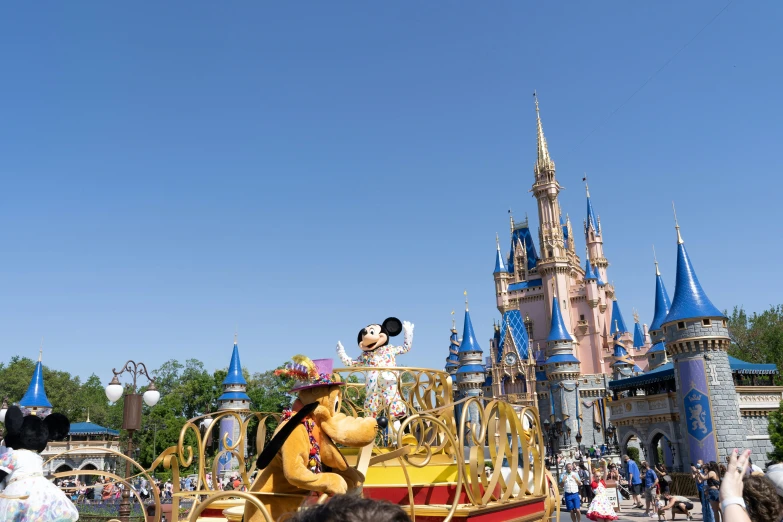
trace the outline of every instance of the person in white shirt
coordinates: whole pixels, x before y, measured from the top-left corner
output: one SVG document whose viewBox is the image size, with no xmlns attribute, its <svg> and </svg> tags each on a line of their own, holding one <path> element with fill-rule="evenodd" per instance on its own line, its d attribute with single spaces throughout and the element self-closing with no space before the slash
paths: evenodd
<svg viewBox="0 0 783 522">
<path fill-rule="evenodd" d="M 567 510 L 571 513 L 571 518 L 573 522 L 580 522 L 581 518 L 580 507 L 581 509 L 581 501 L 579 491 L 582 483 L 577 472 L 573 470 L 573 465 L 569 462 L 566 467 L 560 478 L 564 488 L 564 496 Z"/>
</svg>

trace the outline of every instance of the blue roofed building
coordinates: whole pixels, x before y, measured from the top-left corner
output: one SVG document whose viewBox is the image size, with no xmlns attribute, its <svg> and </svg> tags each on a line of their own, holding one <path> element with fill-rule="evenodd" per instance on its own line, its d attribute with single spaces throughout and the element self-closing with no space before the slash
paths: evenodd
<svg viewBox="0 0 783 522">
<path fill-rule="evenodd" d="M 218 412 L 227 411 L 236 411 L 242 419 L 249 413 L 250 405 L 250 399 L 247 393 L 247 382 L 244 376 L 239 354 L 237 339 L 235 335 L 232 353 L 226 376 L 223 382 L 223 392 L 217 400 Z M 224 440 L 229 446 L 235 444 L 241 435 L 242 423 L 233 416 L 225 416 L 220 419 L 219 427 L 220 433 L 220 450 L 225 449 Z M 218 473 L 227 474 L 239 469 L 239 462 L 237 458 L 226 452 L 220 459 L 218 465 Z"/>
<path fill-rule="evenodd" d="M 44 382 L 44 375 L 42 361 L 42 349 L 39 353 L 39 358 L 35 365 L 32 377 L 26 392 L 19 402 L 19 406 L 25 415 L 36 415 L 43 418 L 49 415 L 52 410 L 52 405 L 46 394 Z"/>
<path fill-rule="evenodd" d="M 645 372 L 612 381 L 609 385 L 613 398 L 610 409 L 610 418 L 617 431 L 617 441 L 623 453 L 631 443 L 640 445 L 643 457 L 655 464 L 662 458 L 667 467 L 676 471 L 688 471 L 690 462 L 698 460 L 722 462 L 734 448 L 749 448 L 763 459 L 772 448 L 767 429 L 769 413 L 778 409 L 783 397 L 783 387 L 773 385 L 772 377 L 779 372 L 775 365 L 749 363 L 728 355 L 730 344 L 726 317 L 710 300 L 699 281 L 675 219 L 677 234 L 677 268 L 674 297 L 670 302 L 656 259 L 654 314 L 649 333 L 653 344 L 647 354 L 650 368 Z"/>
</svg>

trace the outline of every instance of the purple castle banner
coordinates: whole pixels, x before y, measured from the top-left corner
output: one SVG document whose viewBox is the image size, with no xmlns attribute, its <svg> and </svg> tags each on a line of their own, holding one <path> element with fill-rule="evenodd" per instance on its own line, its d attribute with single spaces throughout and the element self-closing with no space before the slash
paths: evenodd
<svg viewBox="0 0 783 522">
<path fill-rule="evenodd" d="M 718 460 L 718 455 L 711 408 L 705 363 L 701 358 L 678 362 L 680 381 L 679 385 L 683 399 L 683 407 L 681 414 L 685 421 L 691 461 L 702 460 L 706 462 Z"/>
</svg>

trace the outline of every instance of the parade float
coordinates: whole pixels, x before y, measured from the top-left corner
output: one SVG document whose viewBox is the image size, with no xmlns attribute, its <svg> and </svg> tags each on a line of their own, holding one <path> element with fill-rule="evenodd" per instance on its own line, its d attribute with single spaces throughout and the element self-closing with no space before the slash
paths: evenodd
<svg viewBox="0 0 783 522">
<path fill-rule="evenodd" d="M 471 396 L 454 402 L 451 376 L 444 371 L 407 367 L 388 368 L 352 367 L 333 370 L 336 378 L 343 382 L 339 410 L 349 416 L 364 417 L 365 386 L 370 372 L 387 371 L 397 374 L 397 386 L 408 411 L 395 432 L 392 425 L 379 430 L 374 442 L 361 448 L 341 449 L 348 464 L 367 477 L 359 488 L 363 497 L 387 500 L 404 507 L 414 521 L 470 521 L 475 522 L 548 520 L 558 509 L 559 498 L 553 478 L 544 465 L 545 445 L 537 411 L 533 408 L 520 408 L 503 401 Z M 162 519 L 216 522 L 242 520 L 247 503 L 252 504 L 267 522 L 273 521 L 260 498 L 277 493 L 250 492 L 257 459 L 271 438 L 269 429 L 280 422 L 281 414 L 277 412 L 255 412 L 247 409 L 226 411 L 190 419 L 181 430 L 178 444 L 163 451 L 148 470 L 122 454 L 111 452 L 137 470 L 128 479 L 107 472 L 77 470 L 54 474 L 58 477 L 90 474 L 107 477 L 127 485 L 138 476 L 150 481 L 154 471 L 171 470 L 174 487 L 172 503 L 164 505 L 155 490 L 146 505 L 147 520 L 158 522 Z M 220 491 L 218 466 L 227 456 L 236 459 L 238 476 L 245 490 Z M 217 451 L 213 452 L 204 429 L 204 424 L 216 430 L 224 419 L 231 419 L 240 426 L 236 441 L 224 433 Z M 191 466 L 197 469 L 193 491 L 180 491 L 180 470 Z M 328 495 L 313 496 L 299 495 L 302 503 L 328 501 Z M 258 422 L 255 437 L 250 441 L 246 436 L 250 422 Z M 133 491 L 139 506 L 143 503 L 137 492 Z M 195 445 L 185 443 L 187 439 L 196 441 Z"/>
</svg>

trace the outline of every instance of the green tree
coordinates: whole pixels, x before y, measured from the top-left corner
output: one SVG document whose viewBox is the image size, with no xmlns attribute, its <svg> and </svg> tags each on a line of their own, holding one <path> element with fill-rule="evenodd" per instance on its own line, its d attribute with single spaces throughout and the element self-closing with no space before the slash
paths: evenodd
<svg viewBox="0 0 783 522">
<path fill-rule="evenodd" d="M 783 462 L 783 405 L 782 403 L 778 410 L 769 414 L 768 432 L 770 436 L 770 441 L 773 447 L 773 451 L 768 453 L 768 458 L 772 461 Z"/>
<path fill-rule="evenodd" d="M 783 305 L 776 305 L 761 313 L 754 313 L 749 316 L 742 307 L 734 307 L 731 314 L 726 314 L 728 318 L 728 326 L 731 342 L 729 354 L 745 361 L 756 363 L 775 363 L 779 369 L 783 369 Z M 775 378 L 775 384 L 783 384 L 783 377 L 778 374 Z"/>
</svg>

